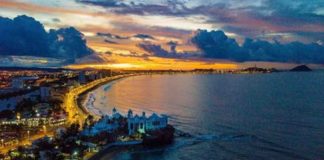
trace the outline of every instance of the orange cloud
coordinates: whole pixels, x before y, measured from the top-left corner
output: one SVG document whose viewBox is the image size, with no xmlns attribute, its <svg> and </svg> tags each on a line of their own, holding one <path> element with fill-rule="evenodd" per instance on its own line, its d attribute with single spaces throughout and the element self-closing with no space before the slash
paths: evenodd
<svg viewBox="0 0 324 160">
<path fill-rule="evenodd" d="M 151 69 L 155 70 L 162 69 L 186 70 L 190 70 L 198 68 L 203 69 L 211 69 L 209 68 L 218 69 L 237 69 L 239 66 L 235 63 L 223 61 L 216 62 L 214 61 L 209 62 L 205 60 L 197 59 L 188 60 L 176 59 L 167 58 L 151 57 L 147 58 L 139 57 L 126 56 L 112 55 L 100 55 L 104 57 L 109 57 L 111 62 L 103 63 L 81 64 L 75 64 L 67 66 L 67 68 L 78 69 L 86 68 L 105 69 L 143 69 L 147 70 Z"/>
</svg>

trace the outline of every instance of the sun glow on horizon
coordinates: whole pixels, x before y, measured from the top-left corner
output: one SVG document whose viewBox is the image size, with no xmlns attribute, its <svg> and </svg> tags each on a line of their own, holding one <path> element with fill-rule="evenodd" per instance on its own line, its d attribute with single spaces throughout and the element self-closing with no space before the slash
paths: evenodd
<svg viewBox="0 0 324 160">
<path fill-rule="evenodd" d="M 142 70 L 167 70 L 171 69 L 176 70 L 181 70 L 204 69 L 212 69 L 229 70 L 238 69 L 239 67 L 237 64 L 229 62 L 211 62 L 196 60 L 186 61 L 184 60 L 164 58 L 152 57 L 146 60 L 144 60 L 140 58 L 129 57 L 117 56 L 120 58 L 113 58 L 112 62 L 101 63 L 83 64 L 74 64 L 66 66 L 65 65 L 66 68 L 75 69 L 84 69 L 88 68 L 97 69 L 119 69 Z"/>
</svg>

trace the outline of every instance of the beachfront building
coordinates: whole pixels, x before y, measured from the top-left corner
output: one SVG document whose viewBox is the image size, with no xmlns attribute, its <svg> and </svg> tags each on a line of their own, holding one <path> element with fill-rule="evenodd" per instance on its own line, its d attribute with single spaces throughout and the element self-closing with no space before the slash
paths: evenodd
<svg viewBox="0 0 324 160">
<path fill-rule="evenodd" d="M 133 111 L 129 109 L 127 116 L 127 130 L 129 135 L 131 135 L 135 133 L 145 133 L 148 131 L 152 131 L 160 129 L 167 127 L 168 122 L 168 118 L 165 114 L 160 116 L 155 113 L 148 117 L 147 118 L 144 111 L 141 116 L 135 115 L 133 115 Z M 123 123 L 124 121 L 126 125 L 125 117 L 119 113 L 116 109 L 117 108 L 113 108 L 111 116 L 106 115 L 102 117 L 99 121 L 92 126 L 90 126 L 86 129 L 81 132 L 85 136 L 93 136 L 97 135 L 102 132 L 106 132 L 111 133 L 117 130 L 121 127 L 124 126 Z"/>
<path fill-rule="evenodd" d="M 113 108 L 112 113 L 112 118 L 117 119 L 119 119 L 123 117 L 119 112 L 117 112 L 116 108 Z"/>
<path fill-rule="evenodd" d="M 132 110 L 129 110 L 128 113 L 127 117 L 128 129 L 128 134 L 131 135 L 138 132 L 139 133 L 144 133 L 148 131 L 151 131 L 161 129 L 166 127 L 168 123 L 168 118 L 166 115 L 162 115 L 160 116 L 155 113 L 148 117 L 147 118 L 144 111 L 142 114 L 142 116 L 138 116 L 138 115 L 133 116 L 133 114 Z"/>
<path fill-rule="evenodd" d="M 82 135 L 87 136 L 93 136 L 97 135 L 102 132 L 106 132 L 110 133 L 116 130 L 120 127 L 118 121 L 117 121 L 112 117 L 108 117 L 110 116 L 106 115 L 102 117 L 98 122 L 94 124 L 94 126 L 89 127 L 86 129 L 82 131 Z"/>
</svg>

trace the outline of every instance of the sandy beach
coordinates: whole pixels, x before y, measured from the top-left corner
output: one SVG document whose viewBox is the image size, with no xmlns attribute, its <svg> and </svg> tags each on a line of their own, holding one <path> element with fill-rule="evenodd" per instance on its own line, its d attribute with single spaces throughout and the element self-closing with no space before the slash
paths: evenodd
<svg viewBox="0 0 324 160">
<path fill-rule="evenodd" d="M 136 76 L 134 75 L 126 75 L 128 76 L 116 77 L 117 78 L 112 77 L 112 79 L 106 81 L 94 86 L 80 94 L 77 99 L 78 106 L 85 114 L 94 116 L 98 120 L 104 113 L 98 109 L 93 105 L 93 103 L 96 99 L 95 95 L 91 92 L 104 84 L 107 84 L 117 80 L 131 76 Z M 141 144 L 141 142 L 137 141 L 133 141 L 135 142 L 129 142 L 125 143 L 119 142 L 108 144 L 101 149 L 98 153 L 91 154 L 86 158 L 91 160 L 92 159 L 94 160 L 102 157 L 105 156 L 105 158 L 110 157 L 109 159 L 110 159 L 115 156 L 115 155 L 121 151 L 125 150 L 128 146 Z M 106 153 L 109 151 L 109 154 Z"/>
<path fill-rule="evenodd" d="M 100 117 L 105 113 L 103 113 L 98 109 L 93 106 L 93 102 L 95 101 L 95 95 L 93 95 L 91 91 L 92 91 L 103 85 L 114 81 L 117 80 L 131 76 L 136 76 L 134 75 L 124 75 L 126 76 L 116 77 L 110 77 L 112 78 L 108 80 L 98 84 L 92 87 L 80 94 L 77 98 L 78 107 L 86 114 L 89 115 L 91 115 L 98 118 L 99 117 Z"/>
</svg>

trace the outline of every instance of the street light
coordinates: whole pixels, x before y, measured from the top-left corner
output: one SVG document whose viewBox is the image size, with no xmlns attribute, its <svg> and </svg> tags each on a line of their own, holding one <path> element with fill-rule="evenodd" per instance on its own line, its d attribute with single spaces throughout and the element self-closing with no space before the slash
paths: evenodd
<svg viewBox="0 0 324 160">
<path fill-rule="evenodd" d="M 20 121 L 20 117 L 21 119 L 20 114 L 21 113 L 17 113 L 17 116 L 16 117 L 18 121 L 19 124 Z"/>
<path fill-rule="evenodd" d="M 28 141 L 30 141 L 30 131 L 29 130 L 27 131 L 28 137 Z"/>
<path fill-rule="evenodd" d="M 46 134 L 46 126 L 44 124 L 43 127 L 44 134 Z"/>
</svg>

